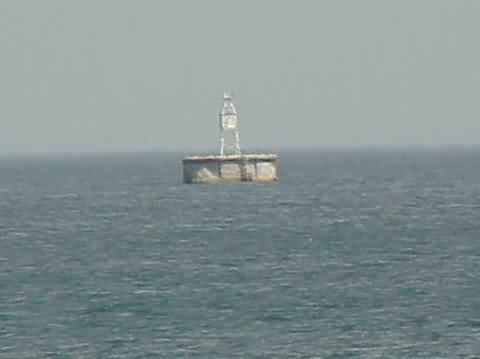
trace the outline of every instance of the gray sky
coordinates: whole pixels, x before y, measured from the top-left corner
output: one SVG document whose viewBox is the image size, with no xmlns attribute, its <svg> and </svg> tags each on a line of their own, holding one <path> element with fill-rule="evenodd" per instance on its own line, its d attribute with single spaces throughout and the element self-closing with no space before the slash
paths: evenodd
<svg viewBox="0 0 480 359">
<path fill-rule="evenodd" d="M 224 89 L 234 91 L 241 129 L 240 136 L 243 147 L 289 147 L 430 144 L 480 144 L 480 0 L 332 0 L 328 1 L 312 0 L 285 1 L 275 0 L 161 0 L 122 1 L 118 0 L 1 0 L 0 8 L 0 152 L 53 152 L 147 150 L 156 149 L 217 148 L 217 117 Z"/>
</svg>

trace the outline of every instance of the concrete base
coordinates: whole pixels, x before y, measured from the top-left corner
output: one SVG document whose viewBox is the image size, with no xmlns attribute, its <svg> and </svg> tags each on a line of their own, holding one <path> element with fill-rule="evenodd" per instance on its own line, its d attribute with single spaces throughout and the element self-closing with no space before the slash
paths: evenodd
<svg viewBox="0 0 480 359">
<path fill-rule="evenodd" d="M 217 155 L 211 156 L 199 156 L 187 157 L 183 159 L 183 179 L 184 183 L 213 183 L 236 182 L 273 182 L 277 181 L 277 176 L 276 155 L 262 155 L 252 154 L 250 155 L 235 155 L 221 156 Z"/>
</svg>

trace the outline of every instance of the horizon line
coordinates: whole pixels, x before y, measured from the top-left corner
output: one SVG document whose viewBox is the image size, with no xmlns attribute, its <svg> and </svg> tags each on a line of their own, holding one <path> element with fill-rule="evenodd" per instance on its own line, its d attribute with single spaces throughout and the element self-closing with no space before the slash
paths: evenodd
<svg viewBox="0 0 480 359">
<path fill-rule="evenodd" d="M 271 153 L 278 151 L 284 152 L 291 151 L 346 150 L 402 149 L 455 149 L 480 148 L 480 144 L 360 144 L 358 145 L 329 145 L 307 146 L 273 146 L 269 147 L 259 146 L 257 147 L 253 146 L 246 150 L 241 152 L 246 153 L 252 153 L 252 151 L 259 151 Z M 161 148 L 139 149 L 96 150 L 92 151 L 77 150 L 71 151 L 17 151 L 0 153 L 0 157 L 34 157 L 57 156 L 87 156 L 98 155 L 147 154 L 174 153 L 178 154 L 213 153 L 217 153 L 219 149 L 205 148 Z"/>
</svg>

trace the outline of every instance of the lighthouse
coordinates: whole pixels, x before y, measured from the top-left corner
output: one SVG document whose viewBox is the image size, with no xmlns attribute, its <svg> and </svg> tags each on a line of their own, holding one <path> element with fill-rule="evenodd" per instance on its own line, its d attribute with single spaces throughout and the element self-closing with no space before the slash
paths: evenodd
<svg viewBox="0 0 480 359">
<path fill-rule="evenodd" d="M 223 101 L 223 105 L 219 115 L 220 135 L 220 155 L 241 155 L 239 133 L 238 121 L 236 109 L 230 94 L 224 93 Z"/>
<path fill-rule="evenodd" d="M 183 174 L 183 182 L 188 184 L 203 183 L 252 182 L 274 182 L 278 180 L 277 173 L 277 156 L 274 154 L 247 154 L 242 152 L 240 148 L 239 127 L 238 114 L 231 95 L 225 92 L 223 96 L 223 102 L 219 114 L 219 153 L 206 156 L 189 156 L 184 158 L 182 162 Z"/>
</svg>

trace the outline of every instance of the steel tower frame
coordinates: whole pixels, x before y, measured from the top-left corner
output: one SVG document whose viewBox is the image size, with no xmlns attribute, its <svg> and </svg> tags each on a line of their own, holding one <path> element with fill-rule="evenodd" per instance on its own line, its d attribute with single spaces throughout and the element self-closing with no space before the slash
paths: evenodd
<svg viewBox="0 0 480 359">
<path fill-rule="evenodd" d="M 220 112 L 219 118 L 220 130 L 220 156 L 229 155 L 241 155 L 239 136 L 239 130 L 237 114 L 235 106 L 233 103 L 231 94 L 224 93 L 223 102 L 223 106 Z"/>
</svg>

